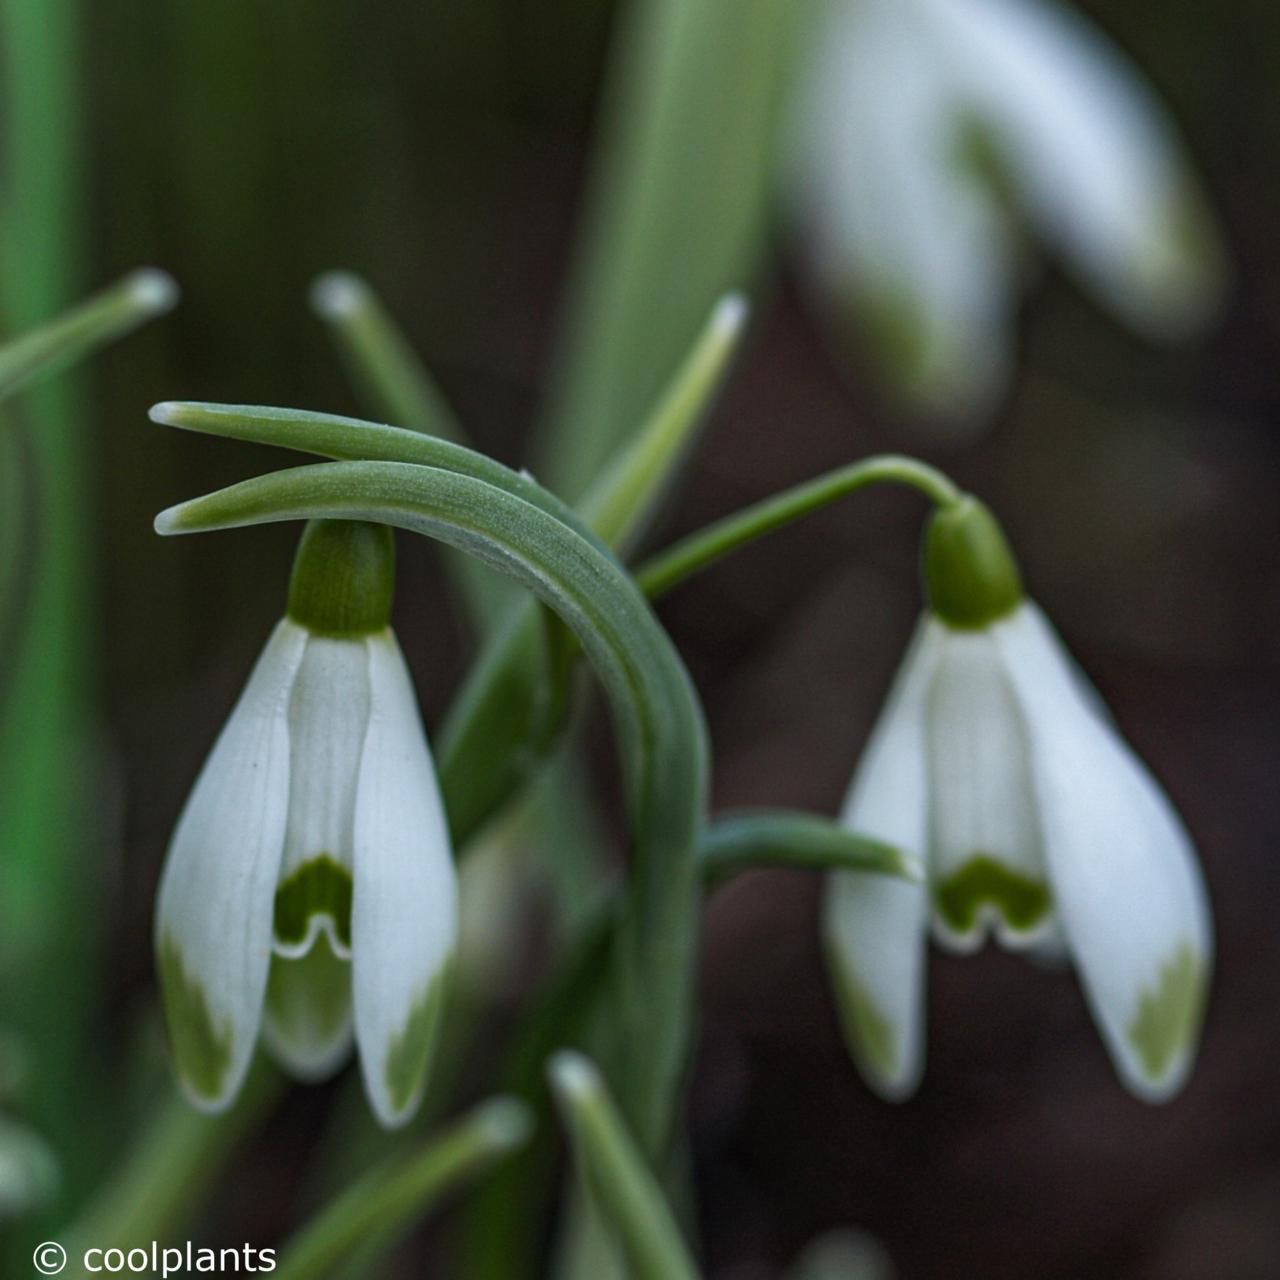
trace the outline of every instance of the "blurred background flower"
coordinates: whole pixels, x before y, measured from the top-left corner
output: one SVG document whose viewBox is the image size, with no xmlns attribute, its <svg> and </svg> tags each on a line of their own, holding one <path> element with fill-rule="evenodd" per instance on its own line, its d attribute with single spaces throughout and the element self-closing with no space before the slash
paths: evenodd
<svg viewBox="0 0 1280 1280">
<path fill-rule="evenodd" d="M 1138 69 L 1075 9 L 1057 0 L 823 0 L 803 80 L 792 170 L 802 250 L 842 342 L 856 334 L 888 387 L 924 413 L 951 426 L 984 426 L 1014 376 L 1020 298 L 1035 274 L 1034 237 L 1059 254 L 1094 297 L 1139 333 L 1164 341 L 1193 337 L 1214 313 L 1222 292 L 1223 262 L 1218 237 L 1170 116 Z"/>
</svg>

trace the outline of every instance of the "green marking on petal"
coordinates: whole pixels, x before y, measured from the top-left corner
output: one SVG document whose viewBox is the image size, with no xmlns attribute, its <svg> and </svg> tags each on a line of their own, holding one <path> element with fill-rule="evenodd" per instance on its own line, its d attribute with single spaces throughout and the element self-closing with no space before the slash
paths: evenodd
<svg viewBox="0 0 1280 1280">
<path fill-rule="evenodd" d="M 936 909 L 950 928 L 958 934 L 969 934 L 976 928 L 980 910 L 985 904 L 994 907 L 1013 931 L 1028 932 L 1043 922 L 1052 908 L 1051 894 L 1044 883 L 1012 869 L 991 857 L 980 855 L 971 859 L 946 879 L 935 883 L 932 890 Z"/>
<path fill-rule="evenodd" d="M 907 288 L 883 282 L 863 288 L 857 295 L 857 310 L 861 324 L 885 374 L 902 390 L 920 393 L 930 372 L 932 348 L 928 319 L 920 305 Z"/>
<path fill-rule="evenodd" d="M 867 1073 L 886 1080 L 893 1079 L 899 1068 L 899 1054 L 895 1029 L 870 994 L 845 963 L 833 955 L 829 964 L 848 1045 L 855 1059 Z"/>
<path fill-rule="evenodd" d="M 268 981 L 265 1013 L 271 1032 L 269 1042 L 284 1066 L 308 1077 L 331 1066 L 332 1055 L 348 1041 L 352 1000 L 350 962 L 335 955 L 328 938 L 322 934 L 306 955 L 299 958 L 273 956 Z"/>
<path fill-rule="evenodd" d="M 1128 1030 L 1128 1038 L 1140 1057 L 1144 1072 L 1151 1081 L 1159 1081 L 1166 1075 L 1180 1054 L 1190 1046 L 1198 1033 L 1203 1013 L 1207 982 L 1205 969 L 1194 947 L 1184 940 L 1161 967 L 1157 986 L 1142 991 L 1139 1001 L 1138 1012 Z"/>
<path fill-rule="evenodd" d="M 397 1114 L 403 1114 L 413 1106 L 423 1087 L 438 1033 L 452 961 L 446 963 L 430 982 L 421 996 L 414 1004 L 404 1030 L 393 1040 L 387 1056 L 384 1077 L 391 1106 Z"/>
<path fill-rule="evenodd" d="M 297 946 L 304 942 L 312 917 L 327 914 L 333 921 L 338 940 L 344 948 L 350 949 L 350 924 L 353 886 L 350 872 L 325 853 L 301 865 L 282 882 L 276 892 L 274 906 L 274 936 L 281 944 Z"/>
<path fill-rule="evenodd" d="M 178 1072 L 193 1094 L 211 1103 L 220 1100 L 232 1058 L 232 1029 L 226 1022 L 217 1025 L 210 1011 L 203 987 L 187 972 L 180 947 L 170 935 L 164 934 L 159 947 L 158 967 L 169 1038 Z"/>
</svg>

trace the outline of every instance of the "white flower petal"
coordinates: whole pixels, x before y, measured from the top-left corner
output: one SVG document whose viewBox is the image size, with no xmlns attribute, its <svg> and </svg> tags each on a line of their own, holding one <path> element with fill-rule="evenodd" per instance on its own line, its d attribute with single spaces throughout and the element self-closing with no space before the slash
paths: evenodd
<svg viewBox="0 0 1280 1280">
<path fill-rule="evenodd" d="M 355 813 L 355 880 L 352 914 L 353 979 L 356 1035 L 366 1087 L 375 1115 L 388 1127 L 406 1123 L 420 1102 L 441 1011 L 445 974 L 455 946 L 457 927 L 457 889 L 447 825 L 411 680 L 393 635 L 389 631 L 368 638 L 371 701 L 368 733 L 361 763 Z"/>
<path fill-rule="evenodd" d="M 1027 604 L 994 628 L 1027 723 L 1047 861 L 1059 914 L 1091 1007 L 1122 1079 L 1141 1097 L 1156 1102 L 1171 1096 L 1184 1082 L 1194 1057 L 1212 959 L 1212 928 L 1206 891 L 1189 837 L 1162 791 L 1128 746 L 1084 699 L 1056 635 L 1035 606 Z"/>
<path fill-rule="evenodd" d="M 895 0 L 829 4 L 830 19 L 817 42 L 798 133 L 797 200 L 808 231 L 808 250 L 819 280 L 859 321 L 889 378 L 923 409 L 950 419 L 978 419 L 1006 383 L 1012 357 L 1008 320 L 1016 270 L 1003 216 L 983 184 L 960 163 L 958 121 L 963 111 L 932 56 L 931 36 L 913 7 Z"/>
<path fill-rule="evenodd" d="M 824 941 L 845 1034 L 856 1063 L 869 1085 L 886 1098 L 897 1100 L 910 1096 L 918 1085 L 924 1066 L 924 1003 L 927 897 L 926 886 L 870 874 L 838 873 L 829 877 L 823 916 Z M 926 840 L 925 704 L 945 634 L 942 626 L 927 618 L 921 622 L 853 781 L 840 820 L 848 827 L 921 856 Z"/>
<path fill-rule="evenodd" d="M 991 926 L 1005 945 L 1024 947 L 1045 933 L 1052 919 L 1052 906 L 1044 863 L 1021 710 L 1015 701 L 995 639 L 986 631 L 951 631 L 947 636 L 927 700 L 927 755 L 929 766 L 929 865 L 934 927 L 939 940 L 961 951 L 978 948 Z"/>
<path fill-rule="evenodd" d="M 294 960 L 278 955 L 272 961 L 264 1010 L 263 1039 L 273 1056 L 292 1076 L 307 1081 L 325 1080 L 337 1071 L 350 1053 L 352 1038 L 351 964 L 336 955 L 327 936 L 320 936 L 306 955 Z"/>
<path fill-rule="evenodd" d="M 289 709 L 291 777 L 287 828 L 280 877 L 282 899 L 277 905 L 275 945 L 279 954 L 296 959 L 308 953 L 322 928 L 339 957 L 349 957 L 349 910 L 356 787 L 370 709 L 368 658 L 365 641 L 312 636 L 295 678 Z"/>
<path fill-rule="evenodd" d="M 1042 229 L 1072 260 L 1094 290 L 1123 317 L 1158 336 L 1177 336 L 1202 321 L 1219 293 L 1221 263 L 1212 227 L 1180 150 L 1171 121 L 1134 66 L 1092 26 L 1066 6 L 1039 0 L 918 0 L 936 23 L 939 48 L 947 52 L 951 74 L 991 136 L 1008 179 L 1018 187 Z"/>
<path fill-rule="evenodd" d="M 306 645 L 306 632 L 286 620 L 277 626 L 191 792 L 170 845 L 158 896 L 155 934 L 170 1037 L 179 1078 L 194 1104 L 213 1111 L 228 1106 L 241 1084 L 257 1036 L 271 953 L 273 901 L 286 823 L 289 777 L 288 704 L 291 687 Z"/>
</svg>

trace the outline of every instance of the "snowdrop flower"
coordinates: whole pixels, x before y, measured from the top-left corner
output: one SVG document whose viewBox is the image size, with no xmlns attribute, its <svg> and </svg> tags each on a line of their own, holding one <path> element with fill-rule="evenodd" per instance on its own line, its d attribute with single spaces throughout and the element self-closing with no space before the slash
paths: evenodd
<svg viewBox="0 0 1280 1280">
<path fill-rule="evenodd" d="M 1184 337 L 1206 321 L 1221 291 L 1222 262 L 1214 231 L 1166 113 L 1126 58 L 1080 16 L 1056 0 L 827 0 L 799 114 L 792 185 L 814 275 L 839 312 L 860 329 L 884 375 L 908 401 L 945 419 L 978 421 L 1004 389 L 1012 362 L 1012 320 L 1025 273 L 1020 232 L 1029 223 L 1123 321 L 1157 340 Z"/>
<path fill-rule="evenodd" d="M 456 885 L 446 821 L 410 676 L 388 623 L 392 588 L 391 531 L 376 526 L 326 521 L 309 524 L 298 552 L 286 618 L 278 624 L 190 795 L 170 845 L 159 894 L 155 934 L 169 1032 L 180 1081 L 195 1105 L 214 1112 L 230 1105 L 242 1083 L 261 1024 L 266 1044 L 282 1065 L 303 1079 L 323 1078 L 342 1064 L 355 1037 L 370 1103 L 382 1124 L 395 1127 L 412 1116 L 423 1091 L 456 933 Z"/>
<path fill-rule="evenodd" d="M 1189 1072 L 1198 1037 L 1212 956 L 1212 929 L 1206 893 L 1190 840 L 1164 793 L 1124 741 L 1040 610 L 1023 596 L 1016 566 L 993 516 L 968 496 L 933 517 L 924 561 L 930 606 L 921 622 L 849 791 L 842 818 L 850 827 L 916 853 L 927 863 L 927 886 L 855 873 L 830 878 L 823 929 L 840 1010 L 854 1058 L 872 1087 L 893 1100 L 912 1094 L 922 1074 L 926 932 L 955 951 L 972 951 L 990 934 L 1012 949 L 1065 949 L 1076 965 L 1090 1009 L 1121 1078 L 1140 1098 L 1160 1102 L 1176 1092 Z"/>
</svg>

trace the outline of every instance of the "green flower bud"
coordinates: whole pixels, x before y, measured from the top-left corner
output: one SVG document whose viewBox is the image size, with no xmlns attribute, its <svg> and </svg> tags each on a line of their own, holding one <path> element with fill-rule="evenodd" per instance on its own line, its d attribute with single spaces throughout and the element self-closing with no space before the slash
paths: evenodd
<svg viewBox="0 0 1280 1280">
<path fill-rule="evenodd" d="M 1019 569 L 997 520 L 985 505 L 968 494 L 956 502 L 938 510 L 929 522 L 924 543 L 924 578 L 930 609 L 940 620 L 956 630 L 979 630 L 1010 614 L 1024 599 Z"/>
</svg>

